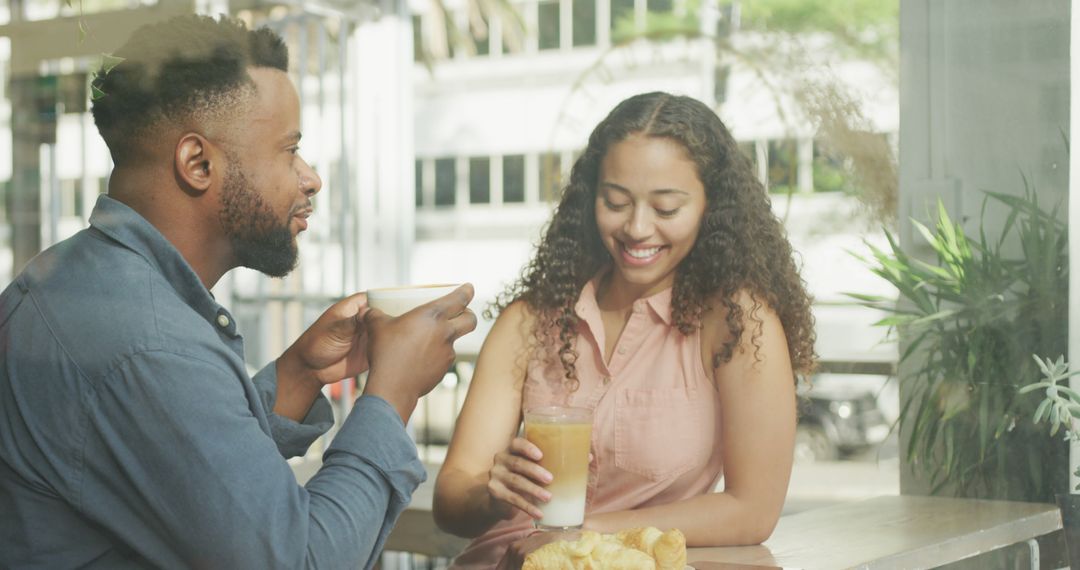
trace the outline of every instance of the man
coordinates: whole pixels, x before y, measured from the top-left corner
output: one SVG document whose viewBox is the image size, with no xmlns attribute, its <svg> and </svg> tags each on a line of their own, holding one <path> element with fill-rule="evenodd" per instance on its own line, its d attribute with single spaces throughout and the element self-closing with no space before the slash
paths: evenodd
<svg viewBox="0 0 1080 570">
<path fill-rule="evenodd" d="M 418 398 L 435 386 L 454 358 L 452 341 L 475 328 L 476 318 L 466 307 L 473 293 L 470 285 L 395 320 L 367 307 L 364 295 L 354 295 L 332 306 L 283 355 L 252 378 L 245 373 L 242 342 L 231 315 L 208 292 L 227 270 L 244 265 L 278 277 L 291 271 L 297 259 L 296 235 L 305 229 L 321 180 L 296 152 L 300 138 L 298 94 L 287 77 L 287 51 L 280 38 L 268 30 L 250 31 L 235 21 L 186 16 L 141 28 L 116 55 L 125 60 L 94 83 L 105 94 L 94 102 L 93 116 L 115 162 L 107 196 L 99 198 L 87 229 L 37 256 L 0 296 L 0 567 L 74 568 L 235 568 L 372 567 L 389 531 L 425 474 L 404 428 Z M 324 456 L 323 468 L 302 488 L 282 456 L 298 455 L 332 424 L 332 413 L 319 388 L 369 369 L 365 391 Z"/>
</svg>

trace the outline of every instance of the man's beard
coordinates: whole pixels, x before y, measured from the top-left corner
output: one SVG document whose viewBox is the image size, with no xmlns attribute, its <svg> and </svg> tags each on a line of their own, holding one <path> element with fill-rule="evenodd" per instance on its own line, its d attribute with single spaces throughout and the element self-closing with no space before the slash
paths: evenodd
<svg viewBox="0 0 1080 570">
<path fill-rule="evenodd" d="M 227 236 L 230 240 L 239 265 L 253 269 L 272 277 L 283 277 L 296 267 L 298 257 L 298 249 L 289 225 L 293 212 L 282 222 L 275 218 L 274 212 L 250 182 L 234 158 L 230 156 L 223 183 L 221 221 Z"/>
</svg>

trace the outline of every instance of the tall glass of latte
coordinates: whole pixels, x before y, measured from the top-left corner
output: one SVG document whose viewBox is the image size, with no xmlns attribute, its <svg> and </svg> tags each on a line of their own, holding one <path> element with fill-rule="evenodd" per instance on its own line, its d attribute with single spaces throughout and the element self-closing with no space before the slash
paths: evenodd
<svg viewBox="0 0 1080 570">
<path fill-rule="evenodd" d="M 551 406 L 535 408 L 525 411 L 525 438 L 541 449 L 543 456 L 539 464 L 552 474 L 553 478 L 546 488 L 551 494 L 551 500 L 541 507 L 545 517 L 536 522 L 536 527 L 545 530 L 563 530 L 580 528 L 584 520 L 588 471 L 588 462 L 592 425 L 592 410 L 581 408 Z"/>
</svg>

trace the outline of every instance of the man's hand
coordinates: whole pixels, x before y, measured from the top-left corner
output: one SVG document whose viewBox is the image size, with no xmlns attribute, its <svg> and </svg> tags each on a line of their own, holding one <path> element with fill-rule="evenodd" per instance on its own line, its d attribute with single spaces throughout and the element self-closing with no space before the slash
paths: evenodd
<svg viewBox="0 0 1080 570">
<path fill-rule="evenodd" d="M 371 366 L 364 393 L 382 397 L 397 409 L 403 421 L 407 422 L 419 398 L 430 391 L 439 383 L 454 361 L 455 355 L 453 344 L 457 338 L 475 329 L 477 322 L 476 316 L 466 307 L 474 295 L 473 285 L 465 284 L 447 295 L 417 308 L 397 318 L 392 318 L 377 309 L 368 310 L 364 317 L 368 335 L 367 354 Z"/>
<path fill-rule="evenodd" d="M 274 409 L 274 413 L 300 421 L 305 416 L 321 387 L 359 374 L 367 369 L 365 329 L 362 325 L 362 317 L 367 308 L 366 293 L 358 293 L 339 301 L 326 310 L 285 352 L 277 361 L 278 383 L 278 394 Z"/>
</svg>

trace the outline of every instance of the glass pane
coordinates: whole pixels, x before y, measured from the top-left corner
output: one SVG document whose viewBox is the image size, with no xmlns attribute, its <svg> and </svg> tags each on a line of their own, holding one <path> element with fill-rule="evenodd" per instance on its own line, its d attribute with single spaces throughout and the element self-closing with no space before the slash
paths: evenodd
<svg viewBox="0 0 1080 570">
<path fill-rule="evenodd" d="M 658 13 L 670 13 L 673 9 L 673 0 L 647 0 L 647 8 L 649 12 Z"/>
<path fill-rule="evenodd" d="M 813 151 L 813 186 L 815 192 L 852 192 L 853 188 L 851 184 L 851 173 L 845 158 L 836 153 L 826 152 L 822 146 L 815 144 Z"/>
<path fill-rule="evenodd" d="M 81 194 L 82 188 L 81 179 L 62 179 L 60 182 L 60 215 L 63 217 L 73 217 L 82 216 L 82 203 Z"/>
<path fill-rule="evenodd" d="M 4 180 L 0 182 L 0 247 L 5 249 L 9 247 L 8 239 L 8 229 L 7 225 L 8 215 L 8 208 L 10 197 L 9 198 L 11 184 L 11 180 Z M 0 266 L 0 274 L 2 274 L 6 268 Z"/>
<path fill-rule="evenodd" d="M 483 26 L 481 30 L 470 26 L 470 30 L 476 51 L 476 55 L 488 55 L 490 52 L 490 31 L 486 17 L 480 16 Z"/>
<path fill-rule="evenodd" d="M 455 159 L 451 158 L 443 158 L 435 160 L 435 206 L 451 206 L 455 204 L 456 188 L 456 170 Z"/>
<path fill-rule="evenodd" d="M 541 50 L 554 49 L 558 49 L 560 44 L 560 20 L 559 15 L 560 11 L 558 2 L 542 2 L 537 5 L 538 13 L 538 48 Z"/>
<path fill-rule="evenodd" d="M 419 160 L 415 160 L 415 205 L 417 208 L 422 207 L 423 203 L 423 161 L 418 159 Z"/>
<path fill-rule="evenodd" d="M 503 201 L 506 203 L 520 203 L 524 202 L 525 192 L 525 175 L 524 155 L 512 155 L 503 157 Z"/>
<path fill-rule="evenodd" d="M 610 0 L 611 14 L 610 23 L 611 21 L 612 40 L 617 41 L 626 36 L 633 34 L 635 28 L 634 5 L 634 0 Z"/>
<path fill-rule="evenodd" d="M 717 65 L 714 69 L 714 99 L 717 105 L 722 104 L 727 101 L 727 93 L 728 79 L 730 75 L 730 69 L 727 65 Z"/>
<path fill-rule="evenodd" d="M 596 44 L 596 5 L 595 0 L 573 0 L 573 46 L 590 46 Z"/>
<path fill-rule="evenodd" d="M 469 168 L 469 176 L 470 182 L 469 186 L 470 200 L 470 204 L 486 204 L 490 203 L 490 159 L 487 157 L 475 157 L 470 159 Z"/>
<path fill-rule="evenodd" d="M 412 18 L 413 55 L 414 61 L 422 61 L 424 57 L 423 31 L 422 26 L 422 18 L 418 15 L 414 15 Z"/>
<path fill-rule="evenodd" d="M 540 167 L 539 169 L 540 181 L 539 187 L 541 200 L 547 202 L 557 202 L 560 196 L 561 186 L 561 155 L 558 153 L 545 153 L 540 156 Z"/>
<path fill-rule="evenodd" d="M 796 143 L 793 139 L 769 140 L 768 147 L 768 187 L 770 192 L 781 193 L 795 192 L 797 188 L 797 166 Z"/>
</svg>

